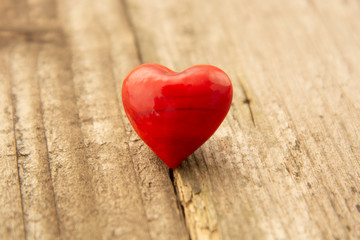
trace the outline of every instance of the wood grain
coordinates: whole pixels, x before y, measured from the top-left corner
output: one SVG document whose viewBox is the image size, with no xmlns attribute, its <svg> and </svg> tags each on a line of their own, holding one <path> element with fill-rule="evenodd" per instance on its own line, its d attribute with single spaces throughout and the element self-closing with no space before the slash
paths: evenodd
<svg viewBox="0 0 360 240">
<path fill-rule="evenodd" d="M 111 0 L 101 1 L 3 0 L 0 6 L 0 239 L 360 239 L 360 70 L 359 65 L 360 3 L 354 0 L 306 1 L 243 1 L 219 0 L 177 1 Z M 178 71 L 196 64 L 211 64 L 222 68 L 231 77 L 234 88 L 234 100 L 229 114 L 214 136 L 177 168 L 169 170 L 136 135 L 126 118 L 121 101 L 121 82 L 133 67 L 146 62 L 156 62 Z"/>
</svg>

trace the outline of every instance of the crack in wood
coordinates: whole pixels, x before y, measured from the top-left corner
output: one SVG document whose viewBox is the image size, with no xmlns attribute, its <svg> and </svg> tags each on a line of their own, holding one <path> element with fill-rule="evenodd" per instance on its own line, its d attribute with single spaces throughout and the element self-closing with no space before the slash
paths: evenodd
<svg viewBox="0 0 360 240">
<path fill-rule="evenodd" d="M 253 111 L 251 105 L 251 101 L 252 101 L 249 97 L 246 89 L 243 83 L 241 81 L 239 77 L 239 83 L 242 91 L 245 97 L 245 99 L 243 101 L 244 104 L 247 104 L 250 114 L 253 125 L 256 127 L 256 125 L 254 116 Z"/>
<path fill-rule="evenodd" d="M 175 182 L 175 178 L 174 173 L 172 168 L 169 168 L 169 175 L 173 188 L 176 199 L 177 204 L 179 211 L 182 215 L 183 221 L 188 233 L 189 240 L 191 240 L 192 239 L 190 233 L 189 229 L 187 225 L 186 218 L 185 210 L 183 204 L 181 202 L 177 187 Z"/>
</svg>

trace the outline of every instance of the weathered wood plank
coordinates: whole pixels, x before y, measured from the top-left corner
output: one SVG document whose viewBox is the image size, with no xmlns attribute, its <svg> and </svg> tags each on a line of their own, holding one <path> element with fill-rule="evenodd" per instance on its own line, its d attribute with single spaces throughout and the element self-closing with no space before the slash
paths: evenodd
<svg viewBox="0 0 360 240">
<path fill-rule="evenodd" d="M 9 190 L 1 191 L 1 195 L 5 197 L 8 201 L 1 201 L 1 208 L 10 211 L 21 211 L 17 216 L 22 220 L 15 225 L 10 227 L 14 220 L 10 213 L 0 215 L 6 219 L 0 226 L 5 227 L 7 231 L 0 231 L 1 238 L 10 239 L 37 238 L 41 237 L 55 239 L 59 236 L 54 198 L 47 156 L 47 151 L 41 117 L 39 96 L 36 75 L 36 58 L 37 46 L 30 43 L 33 35 L 25 25 L 28 18 L 27 6 L 21 1 L 16 3 L 8 1 L 1 5 L 1 13 L 0 28 L 2 56 L 4 60 L 1 65 L 6 78 L 1 79 L 2 83 L 10 82 L 10 89 L 4 88 L 11 97 L 13 103 L 9 105 L 2 101 L 2 106 L 11 109 L 13 124 L 13 139 L 16 152 L 13 156 L 16 160 L 16 167 L 18 174 L 19 192 L 21 199 L 21 208 L 8 207 L 6 202 L 18 203 L 17 198 L 5 193 L 14 187 L 9 185 Z M 5 172 L 11 170 L 11 165 L 0 167 Z M 0 182 L 9 183 L 13 178 L 7 175 L 8 179 Z M 9 148 L 7 156 L 12 153 Z M 4 163 L 8 161 L 5 156 Z"/>
<path fill-rule="evenodd" d="M 0 236 L 7 239 L 23 239 L 25 235 L 21 193 L 18 167 L 15 134 L 14 128 L 15 124 L 14 109 L 9 68 L 11 64 L 8 57 L 11 50 L 11 44 L 9 41 L 12 36 L 7 31 L 3 31 L 3 27 L 11 18 L 20 16 L 21 10 L 20 3 L 16 6 L 10 1 L 4 1 L 0 8 L 0 24 L 1 28 L 0 33 L 0 116 L 0 200 Z M 11 8 L 13 11 L 6 11 Z"/>
<path fill-rule="evenodd" d="M 9 60 L 14 94 L 14 107 L 17 120 L 15 125 L 17 141 L 19 148 L 17 153 L 20 172 L 21 191 L 23 200 L 25 234 L 27 238 L 46 238 L 57 239 L 60 231 L 64 238 L 76 238 L 96 236 L 97 231 L 94 213 L 94 205 L 91 187 L 88 183 L 90 175 L 82 156 L 81 141 L 77 132 L 78 128 L 76 124 L 77 114 L 73 103 L 75 98 L 71 96 L 71 73 L 69 69 L 69 56 L 61 30 L 57 29 L 55 16 L 56 8 L 53 1 L 42 2 L 27 2 L 24 9 L 21 2 L 16 3 L 10 10 L 25 9 L 18 13 L 19 18 L 12 16 L 7 25 L 3 24 L 4 28 L 4 33 L 11 36 L 4 40 L 9 40 L 4 47 L 14 49 L 14 54 L 10 55 Z M 49 162 L 47 158 L 47 146 L 54 186 L 57 211 L 56 215 L 53 199 L 54 194 L 49 181 Z M 43 132 L 45 126 L 47 143 Z"/>
<path fill-rule="evenodd" d="M 92 180 L 99 218 L 97 227 L 105 238 L 120 237 L 124 239 L 132 237 L 148 239 L 148 228 L 140 193 L 137 188 L 136 180 L 131 160 L 128 156 L 126 139 L 119 112 L 118 103 L 114 87 L 111 70 L 109 66 L 110 62 L 107 40 L 93 11 L 92 3 L 81 1 L 74 5 L 69 1 L 59 5 L 63 25 L 69 40 L 72 54 L 72 64 L 74 87 L 77 105 L 79 109 L 79 119 L 86 149 L 86 159 L 92 170 Z"/>
<path fill-rule="evenodd" d="M 37 74 L 37 54 L 40 47 L 35 44 L 18 42 L 12 49 L 9 59 L 11 59 L 11 64 L 9 68 L 12 84 L 15 124 L 15 136 L 17 151 L 17 159 L 21 188 L 21 192 L 23 203 L 24 218 L 26 237 L 36 239 L 42 238 L 55 239 L 59 236 L 59 230 L 56 209 L 48 158 L 47 146 L 42 119 L 41 102 Z"/>
<path fill-rule="evenodd" d="M 352 64 L 350 70 L 348 61 L 358 62 L 360 55 L 356 53 L 358 43 L 350 33 L 358 30 L 357 13 L 351 6 L 357 3 L 346 5 L 334 0 L 333 8 L 325 7 L 326 3 L 316 2 L 327 9 L 329 18 L 339 19 L 334 12 L 341 6 L 342 23 L 333 28 L 324 13 L 322 21 L 309 2 L 243 1 L 185 1 L 180 4 L 176 1 L 127 1 L 138 40 L 142 57 L 145 62 L 158 62 L 180 71 L 193 64 L 206 63 L 215 64 L 225 69 L 233 80 L 235 90 L 234 103 L 230 114 L 215 136 L 175 171 L 175 178 L 185 211 L 186 221 L 193 239 L 214 238 L 221 236 L 225 239 L 252 238 L 278 239 L 283 238 L 357 238 L 360 234 L 360 216 L 357 208 L 359 200 L 359 106 L 359 95 L 358 66 Z M 335 32 L 338 27 L 348 38 L 341 38 L 341 48 L 339 52 L 328 29 Z M 342 57 L 341 52 L 346 52 L 348 56 Z"/>
<path fill-rule="evenodd" d="M 136 49 L 132 34 L 121 5 L 116 1 L 96 2 L 80 1 L 74 6 L 71 1 L 61 3 L 59 13 L 63 20 L 62 24 L 68 36 L 73 55 L 72 66 L 82 131 L 84 135 L 88 154 L 87 159 L 95 169 L 93 176 L 100 208 L 100 215 L 107 224 L 103 234 L 111 233 L 115 230 L 119 237 L 126 239 L 132 237 L 143 239 L 151 238 L 156 239 L 183 239 L 187 237 L 185 228 L 176 204 L 176 200 L 172 184 L 169 177 L 167 168 L 147 150 L 141 150 L 142 145 L 135 143 L 137 139 L 129 141 L 123 121 L 125 116 L 120 100 L 120 92 L 121 82 L 125 74 L 138 64 Z M 151 160 L 156 160 L 155 165 Z"/>
<path fill-rule="evenodd" d="M 8 69 L 10 64 L 6 57 L 9 53 L 9 49 L 0 48 L 0 104 L 1 108 L 0 113 L 0 194 L 0 235 L 5 239 L 22 239 L 25 237 L 23 216 L 22 201 L 17 160 L 17 154 L 14 127 L 15 122 L 14 115 L 14 110 L 11 89 L 10 74 Z"/>
<path fill-rule="evenodd" d="M 86 158 L 86 149 L 84 143 L 83 136 L 79 124 L 78 107 L 77 109 L 75 94 L 73 89 L 72 74 L 70 67 L 70 53 L 69 48 L 65 45 L 57 45 L 52 43 L 44 46 L 38 56 L 38 77 L 40 84 L 40 94 L 42 102 L 43 119 L 47 142 L 52 177 L 53 181 L 57 211 L 59 217 L 60 233 L 63 238 L 77 238 L 98 237 L 102 234 L 98 228 L 97 211 L 95 196 L 91 182 L 92 176 L 92 172 Z M 65 43 L 62 32 L 57 36 L 62 38 L 63 43 Z"/>
</svg>

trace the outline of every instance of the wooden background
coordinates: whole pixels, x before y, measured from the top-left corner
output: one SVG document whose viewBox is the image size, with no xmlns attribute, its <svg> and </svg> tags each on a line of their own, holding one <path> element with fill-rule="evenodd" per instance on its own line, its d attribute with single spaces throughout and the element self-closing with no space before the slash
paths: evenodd
<svg viewBox="0 0 360 240">
<path fill-rule="evenodd" d="M 355 0 L 254 0 L 250 1 L 240 0 L 104 0 L 100 1 L 68 0 L 0 0 L 0 239 L 360 239 L 360 2 Z M 232 107 L 226 119 L 213 137 L 176 169 L 170 170 L 157 158 L 132 130 L 122 108 L 120 93 L 122 80 L 133 67 L 146 62 L 156 62 L 178 71 L 196 64 L 211 64 L 222 68 L 231 77 L 234 88 L 234 97 Z"/>
</svg>

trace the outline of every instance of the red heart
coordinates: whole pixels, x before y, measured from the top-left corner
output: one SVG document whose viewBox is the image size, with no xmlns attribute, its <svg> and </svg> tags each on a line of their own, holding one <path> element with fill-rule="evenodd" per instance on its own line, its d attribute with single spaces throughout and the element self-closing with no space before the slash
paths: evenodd
<svg viewBox="0 0 360 240">
<path fill-rule="evenodd" d="M 123 103 L 127 116 L 136 132 L 145 143 L 171 168 L 176 167 L 185 159 L 205 142 L 214 133 L 221 123 L 229 110 L 231 104 L 233 93 L 231 82 L 229 78 L 223 71 L 216 67 L 208 65 L 200 65 L 194 66 L 182 72 L 177 73 L 159 64 L 143 64 L 132 70 L 123 82 L 122 91 L 122 97 Z"/>
</svg>

